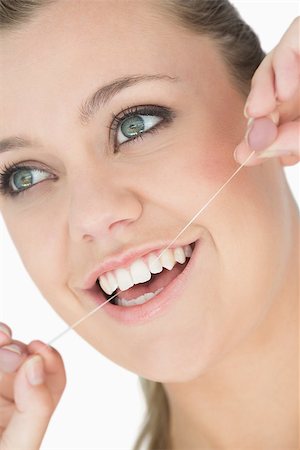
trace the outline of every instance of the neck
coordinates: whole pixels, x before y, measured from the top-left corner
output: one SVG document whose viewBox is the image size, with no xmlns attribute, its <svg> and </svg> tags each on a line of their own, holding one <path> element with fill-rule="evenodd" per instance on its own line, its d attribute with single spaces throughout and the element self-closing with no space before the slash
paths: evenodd
<svg viewBox="0 0 300 450">
<path fill-rule="evenodd" d="M 196 379 L 186 383 L 165 383 L 165 388 L 170 402 L 172 450 L 192 449 L 219 450 L 227 450 L 247 448 L 254 450 L 280 448 L 294 450 L 298 449 L 298 407 L 299 403 L 298 394 L 299 306 L 298 279 L 298 251 L 296 238 L 290 266 L 287 270 L 286 282 L 282 288 L 280 293 L 264 320 L 252 334 L 218 364 Z"/>
</svg>

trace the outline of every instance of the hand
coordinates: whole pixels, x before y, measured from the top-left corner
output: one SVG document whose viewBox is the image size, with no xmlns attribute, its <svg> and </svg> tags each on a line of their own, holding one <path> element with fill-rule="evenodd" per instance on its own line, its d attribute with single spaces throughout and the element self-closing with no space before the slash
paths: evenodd
<svg viewBox="0 0 300 450">
<path fill-rule="evenodd" d="M 234 157 L 237 162 L 243 163 L 254 149 L 256 153 L 246 165 L 255 165 L 264 161 L 268 158 L 279 158 L 282 165 L 292 165 L 299 161 L 300 157 L 300 69 L 300 49 L 299 43 L 300 17 L 296 17 L 278 44 L 264 59 L 254 74 L 251 84 L 251 90 L 246 103 L 244 113 L 249 120 L 245 139 L 236 147 Z"/>
<path fill-rule="evenodd" d="M 0 322 L 0 450 L 35 450 L 39 449 L 50 419 L 59 401 L 65 386 L 65 373 L 62 360 L 57 351 L 39 341 L 33 341 L 28 346 L 11 338 L 11 330 L 4 324 Z"/>
</svg>

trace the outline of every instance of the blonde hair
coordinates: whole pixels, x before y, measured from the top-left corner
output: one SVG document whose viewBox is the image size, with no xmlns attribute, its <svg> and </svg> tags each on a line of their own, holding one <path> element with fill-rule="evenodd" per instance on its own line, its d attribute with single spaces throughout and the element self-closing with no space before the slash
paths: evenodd
<svg viewBox="0 0 300 450">
<path fill-rule="evenodd" d="M 165 15 L 167 20 L 172 20 L 178 25 L 187 30 L 210 37 L 214 40 L 227 67 L 234 84 L 243 96 L 247 96 L 250 89 L 252 76 L 263 59 L 265 54 L 262 49 L 258 38 L 249 25 L 245 23 L 233 5 L 227 0 L 153 0 L 153 5 L 159 9 L 162 15 Z M 162 383 L 151 381 L 140 377 L 141 386 L 144 393 L 147 406 L 147 412 L 138 437 L 133 450 L 140 450 L 147 444 L 147 450 L 171 450 L 172 446 L 170 432 L 170 423 L 171 419 L 168 398 Z M 40 9 L 58 0 L 0 0 L 0 30 L 12 31 L 26 22 L 33 20 Z"/>
</svg>

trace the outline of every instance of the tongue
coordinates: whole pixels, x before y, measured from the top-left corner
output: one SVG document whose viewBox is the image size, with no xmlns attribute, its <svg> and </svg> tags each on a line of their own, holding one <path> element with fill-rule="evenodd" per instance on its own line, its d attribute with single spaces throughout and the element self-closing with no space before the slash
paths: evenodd
<svg viewBox="0 0 300 450">
<path fill-rule="evenodd" d="M 128 301 L 150 292 L 154 292 L 159 289 L 165 287 L 181 273 L 187 264 L 188 262 L 187 260 L 185 264 L 176 263 L 172 270 L 162 269 L 164 270 L 160 273 L 152 276 L 150 280 L 146 282 L 132 286 L 132 287 L 125 291 L 120 291 L 118 288 L 117 291 L 118 297 L 124 299 Z"/>
</svg>

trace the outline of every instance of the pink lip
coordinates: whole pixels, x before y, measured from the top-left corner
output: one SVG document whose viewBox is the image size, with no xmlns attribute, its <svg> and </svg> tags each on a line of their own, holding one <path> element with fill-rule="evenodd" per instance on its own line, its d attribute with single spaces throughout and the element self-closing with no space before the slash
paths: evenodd
<svg viewBox="0 0 300 450">
<path fill-rule="evenodd" d="M 188 263 L 182 273 L 175 278 L 169 285 L 164 288 L 162 292 L 157 295 L 152 299 L 142 305 L 138 305 L 130 307 L 117 306 L 109 302 L 104 305 L 102 310 L 118 322 L 127 325 L 138 325 L 146 322 L 164 314 L 172 304 L 181 298 L 186 283 L 195 265 L 201 246 L 200 244 L 201 240 L 196 241 L 193 253 Z M 95 303 L 99 305 L 105 303 L 106 299 L 98 286 L 94 285 L 91 289 L 85 291 L 89 298 Z"/>
<path fill-rule="evenodd" d="M 83 284 L 82 289 L 92 289 L 94 286 L 99 276 L 109 271 L 115 270 L 120 267 L 127 267 L 138 258 L 139 258 L 149 253 L 156 252 L 157 256 L 162 250 L 168 246 L 169 242 L 164 242 L 160 241 L 157 245 L 149 245 L 132 250 L 115 256 L 105 262 L 98 265 L 86 278 Z M 195 241 L 190 241 L 186 243 L 176 243 L 176 245 L 172 245 L 170 248 L 182 247 L 189 244 Z"/>
</svg>

